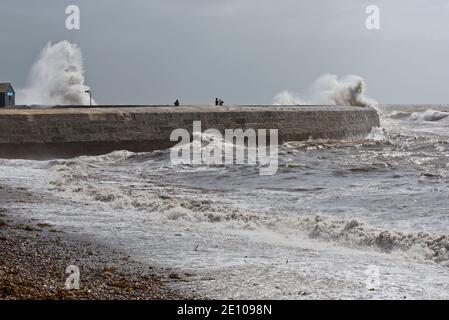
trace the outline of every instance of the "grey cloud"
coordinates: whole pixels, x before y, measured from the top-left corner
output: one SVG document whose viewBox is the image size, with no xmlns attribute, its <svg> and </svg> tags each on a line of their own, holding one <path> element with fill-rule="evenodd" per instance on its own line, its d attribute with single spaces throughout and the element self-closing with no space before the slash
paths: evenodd
<svg viewBox="0 0 449 320">
<path fill-rule="evenodd" d="M 87 82 L 93 89 L 97 101 L 101 103 L 171 103 L 176 98 L 186 103 L 209 103 L 218 95 L 230 103 L 269 103 L 280 90 L 301 91 L 322 74 L 333 73 L 341 75 L 358 74 L 366 79 L 369 95 L 381 102 L 402 103 L 443 103 L 449 101 L 449 91 L 446 87 L 449 82 L 449 27 L 449 8 L 445 0 L 371 1 L 349 0 L 336 1 L 330 0 L 303 1 L 295 0 L 138 0 L 123 1 L 111 0 L 47 0 L 41 1 L 19 0 L 1 0 L 0 25 L 0 39 L 2 43 L 0 80 L 12 80 L 17 87 L 25 85 L 27 74 L 39 52 L 49 40 L 55 42 L 66 39 L 79 45 L 83 49 Z M 365 6 L 376 3 L 381 9 L 381 31 L 370 31 L 365 30 Z M 81 9 L 81 31 L 67 31 L 65 27 L 65 6 L 76 3 Z"/>
</svg>

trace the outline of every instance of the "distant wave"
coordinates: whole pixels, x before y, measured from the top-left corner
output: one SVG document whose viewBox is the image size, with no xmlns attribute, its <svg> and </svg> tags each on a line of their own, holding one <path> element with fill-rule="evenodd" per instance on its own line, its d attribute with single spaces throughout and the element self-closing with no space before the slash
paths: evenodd
<svg viewBox="0 0 449 320">
<path fill-rule="evenodd" d="M 337 75 L 327 74 L 322 76 L 317 80 L 313 84 L 304 95 L 295 94 L 288 91 L 284 91 L 278 94 L 274 99 L 274 104 L 279 105 L 320 104 L 350 106 L 371 107 L 375 107 L 377 102 L 365 96 L 366 83 L 362 77 L 354 75 L 349 75 L 339 79 Z"/>
<path fill-rule="evenodd" d="M 405 118 L 410 117 L 411 113 L 410 112 L 398 111 L 393 111 L 392 113 L 388 115 L 389 118 L 394 119 L 401 119 Z"/>
<path fill-rule="evenodd" d="M 438 111 L 430 109 L 423 112 L 416 112 L 411 115 L 409 119 L 415 121 L 427 121 L 434 122 L 442 120 L 448 117 L 449 116 L 449 112 Z"/>
</svg>

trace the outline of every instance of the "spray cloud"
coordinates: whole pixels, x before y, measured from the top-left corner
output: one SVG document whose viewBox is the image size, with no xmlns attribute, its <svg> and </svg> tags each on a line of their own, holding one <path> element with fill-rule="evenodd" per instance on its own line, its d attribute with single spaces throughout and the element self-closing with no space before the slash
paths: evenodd
<svg viewBox="0 0 449 320">
<path fill-rule="evenodd" d="M 19 90 L 17 96 L 18 104 L 30 105 L 34 104 L 41 105 L 89 105 L 89 96 L 85 91 L 91 89 L 84 84 L 84 70 L 81 50 L 76 45 L 66 41 L 62 41 L 54 45 L 50 42 L 45 46 L 31 70 L 26 88 Z"/>
<path fill-rule="evenodd" d="M 374 100 L 367 98 L 364 94 L 366 86 L 363 78 L 353 75 L 346 76 L 340 79 L 335 75 L 327 74 L 322 76 L 308 89 L 307 93 L 303 96 L 287 91 L 283 91 L 276 96 L 274 103 L 278 105 L 316 104 L 351 106 L 374 107 L 378 104 Z"/>
</svg>

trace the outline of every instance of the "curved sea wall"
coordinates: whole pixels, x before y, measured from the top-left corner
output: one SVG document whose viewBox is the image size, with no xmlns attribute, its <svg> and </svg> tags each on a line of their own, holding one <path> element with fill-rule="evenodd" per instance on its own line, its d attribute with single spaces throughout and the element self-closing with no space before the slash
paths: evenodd
<svg viewBox="0 0 449 320">
<path fill-rule="evenodd" d="M 374 127 L 379 127 L 379 118 L 377 112 L 370 108 L 334 106 L 228 106 L 224 107 L 202 106 L 185 106 L 181 107 L 163 106 L 102 106 L 93 108 L 72 107 L 39 109 L 0 109 L 0 158 L 11 158 L 45 159 L 74 157 L 80 155 L 95 155 L 107 153 L 116 150 L 127 150 L 135 152 L 150 151 L 168 148 L 177 143 L 170 141 L 170 135 L 173 130 L 183 128 L 192 133 L 193 121 L 201 121 L 202 131 L 211 128 L 219 129 L 222 133 L 226 129 L 279 129 L 279 143 L 312 139 L 333 139 L 354 140 L 363 139 Z"/>
</svg>

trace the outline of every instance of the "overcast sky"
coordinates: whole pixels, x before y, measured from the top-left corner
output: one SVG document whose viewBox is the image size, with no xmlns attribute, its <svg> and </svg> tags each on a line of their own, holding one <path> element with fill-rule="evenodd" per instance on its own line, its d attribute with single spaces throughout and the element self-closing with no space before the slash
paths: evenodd
<svg viewBox="0 0 449 320">
<path fill-rule="evenodd" d="M 327 73 L 342 75 L 355 74 L 366 78 L 368 95 L 383 103 L 449 103 L 449 2 L 445 0 L 387 0 L 381 1 L 343 0 L 96 0 L 0 0 L 0 81 L 12 81 L 16 89 L 25 86 L 28 72 L 47 41 L 58 42 L 65 39 L 78 44 L 82 50 L 86 71 L 86 83 L 92 87 L 97 102 L 117 104 L 129 103 L 142 104 L 171 103 L 178 97 L 183 103 L 210 103 L 216 96 L 223 97 L 226 103 L 272 103 L 274 95 L 283 90 L 300 92 L 321 75 Z M 69 31 L 65 28 L 65 7 L 71 4 L 79 5 L 81 12 L 81 30 Z M 370 3 L 380 7 L 381 30 L 370 31 L 365 28 L 366 8 Z"/>
</svg>

